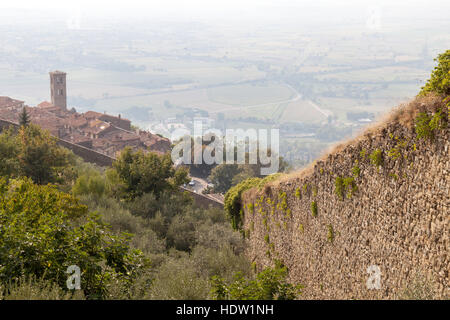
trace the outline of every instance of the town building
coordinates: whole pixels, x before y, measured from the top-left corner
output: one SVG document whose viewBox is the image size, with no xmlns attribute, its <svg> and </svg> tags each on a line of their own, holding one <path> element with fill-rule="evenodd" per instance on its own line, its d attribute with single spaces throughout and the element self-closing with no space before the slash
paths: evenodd
<svg viewBox="0 0 450 320">
<path fill-rule="evenodd" d="M 51 102 L 45 101 L 34 107 L 25 106 L 25 102 L 7 97 L 0 97 L 0 118 L 18 123 L 19 115 L 25 107 L 32 122 L 47 130 L 53 135 L 59 138 L 97 151 L 112 157 L 117 157 L 121 150 L 128 146 L 135 150 L 151 151 L 162 154 L 170 151 L 171 144 L 169 139 L 141 130 L 132 130 L 131 121 L 124 118 L 119 114 L 118 116 L 92 111 L 81 113 L 76 112 L 75 109 L 67 110 L 66 73 L 59 71 L 50 72 Z"/>
</svg>

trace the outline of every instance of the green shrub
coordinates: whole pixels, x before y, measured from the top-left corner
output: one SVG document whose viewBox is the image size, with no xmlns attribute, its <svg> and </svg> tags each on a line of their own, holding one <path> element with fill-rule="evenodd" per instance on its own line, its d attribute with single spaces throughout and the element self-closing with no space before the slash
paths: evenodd
<svg viewBox="0 0 450 320">
<path fill-rule="evenodd" d="M 344 198 L 344 192 L 345 188 L 344 185 L 344 181 L 342 177 L 338 176 L 335 180 L 335 192 L 337 195 L 339 199 L 343 200 Z"/>
<path fill-rule="evenodd" d="M 106 285 L 110 279 L 118 276 L 121 281 L 128 282 L 148 263 L 139 250 L 130 250 L 128 244 L 130 236 L 125 234 L 118 236 L 113 234 L 101 221 L 99 215 L 89 212 L 86 206 L 80 204 L 78 200 L 72 196 L 59 191 L 53 186 L 40 186 L 32 183 L 30 179 L 16 180 L 10 180 L 9 184 L 0 178 L 0 260 L 2 265 L 0 269 L 0 283 L 18 278 L 23 275 L 41 277 L 45 276 L 46 280 L 57 282 L 61 288 L 66 288 L 65 280 L 67 276 L 65 273 L 69 265 L 76 265 L 83 270 L 82 288 L 88 298 L 100 298 L 105 295 Z"/>
<path fill-rule="evenodd" d="M 94 195 L 99 198 L 105 194 L 107 189 L 106 180 L 96 172 L 93 172 L 88 175 L 82 175 L 78 177 L 72 189 L 72 193 L 77 196 L 86 195 Z"/>
<path fill-rule="evenodd" d="M 98 211 L 103 222 L 107 224 L 110 230 L 119 236 L 123 232 L 133 234 L 129 244 L 134 248 L 140 249 L 145 253 L 160 253 L 166 250 L 166 242 L 164 238 L 159 238 L 157 233 L 152 229 L 154 225 L 149 223 L 150 220 L 134 215 L 128 210 L 122 206 L 120 202 L 112 198 L 101 198 L 99 199 L 95 196 L 84 195 L 80 200 L 92 210 Z M 166 231 L 165 229 L 163 234 L 165 237 Z"/>
<path fill-rule="evenodd" d="M 144 298 L 146 299 L 169 300 L 203 300 L 208 298 L 210 287 L 209 281 L 199 274 L 193 260 L 186 258 L 182 258 L 180 259 L 170 259 L 166 262 L 158 269 L 154 279 Z"/>
<path fill-rule="evenodd" d="M 289 219 L 292 215 L 292 213 L 291 209 L 288 208 L 286 211 L 286 215 Z"/>
<path fill-rule="evenodd" d="M 328 224 L 327 240 L 330 242 L 334 242 L 334 233 L 333 226 L 330 224 L 329 226 Z"/>
<path fill-rule="evenodd" d="M 248 276 L 251 274 L 251 265 L 244 255 L 237 253 L 231 245 L 223 243 L 219 248 L 207 248 L 200 246 L 196 246 L 189 257 L 196 269 L 196 273 L 203 278 L 208 280 L 215 276 L 220 276 L 232 281 L 234 273 L 240 272 Z"/>
<path fill-rule="evenodd" d="M 295 196 L 299 199 L 301 199 L 301 192 L 299 187 L 296 188 Z"/>
<path fill-rule="evenodd" d="M 431 138 L 433 135 L 433 133 L 430 126 L 431 116 L 424 112 L 420 113 L 419 113 L 415 120 L 415 130 L 418 138 Z"/>
<path fill-rule="evenodd" d="M 265 184 L 275 179 L 280 174 L 275 174 L 267 176 L 263 179 L 257 178 L 250 178 L 230 188 L 225 195 L 224 208 L 231 222 L 233 229 L 238 230 L 242 229 L 242 225 L 243 211 L 241 210 L 242 204 L 241 197 L 242 193 L 254 187 L 260 188 Z"/>
<path fill-rule="evenodd" d="M 353 194 L 353 193 L 357 191 L 357 187 L 353 177 L 342 177 L 338 176 L 335 180 L 335 192 L 339 198 L 339 199 L 343 200 L 346 195 L 348 197 L 346 198 L 351 198 Z"/>
<path fill-rule="evenodd" d="M 436 131 L 440 129 L 445 129 L 448 124 L 448 119 L 446 119 L 445 114 L 446 113 L 441 110 L 436 111 L 432 116 L 425 112 L 422 112 L 418 114 L 415 120 L 415 130 L 418 138 L 425 138 L 430 139 L 434 137 Z"/>
<path fill-rule="evenodd" d="M 422 89 L 419 95 L 425 95 L 430 92 L 435 92 L 441 95 L 446 96 L 450 95 L 450 50 L 448 50 L 440 55 L 434 60 L 438 62 L 438 64 L 434 69 L 432 73 L 430 78 Z"/>
<path fill-rule="evenodd" d="M 280 191 L 279 194 L 279 203 L 277 205 L 277 209 L 284 211 L 288 208 L 286 207 L 288 207 L 286 198 L 287 196 L 285 192 Z"/>
<path fill-rule="evenodd" d="M 195 234 L 195 220 L 189 215 L 176 215 L 172 220 L 168 228 L 167 233 L 167 243 L 168 247 L 172 247 L 177 250 L 184 251 L 190 251 L 194 247 L 196 239 Z"/>
<path fill-rule="evenodd" d="M 353 194 L 357 191 L 357 187 L 353 177 L 345 177 L 343 180 L 343 184 L 346 191 L 346 194 L 347 198 L 351 198 Z"/>
<path fill-rule="evenodd" d="M 412 281 L 405 286 L 400 292 L 397 299 L 404 300 L 431 300 L 435 299 L 435 295 L 436 293 L 433 287 L 432 282 L 419 273 L 413 277 Z"/>
<path fill-rule="evenodd" d="M 397 179 L 399 178 L 397 174 L 393 173 L 389 173 L 389 176 L 395 179 L 395 180 L 399 180 Z"/>
<path fill-rule="evenodd" d="M 315 186 L 313 186 L 312 190 L 314 198 L 315 197 L 316 197 L 318 192 L 318 188 Z"/>
<path fill-rule="evenodd" d="M 379 167 L 383 165 L 383 158 L 382 151 L 379 149 L 375 149 L 370 155 L 370 159 L 372 164 L 377 167 Z"/>
<path fill-rule="evenodd" d="M 27 278 L 23 276 L 15 281 L 10 281 L 5 285 L 0 285 L 0 300 L 60 300 L 85 299 L 83 292 L 80 290 L 76 290 L 73 292 L 63 291 L 58 284 L 54 282 L 42 279 L 37 279 L 33 275 Z"/>
<path fill-rule="evenodd" d="M 318 213 L 317 203 L 314 201 L 312 202 L 311 203 L 311 212 L 313 217 L 316 217 Z"/>
<path fill-rule="evenodd" d="M 352 173 L 355 178 L 358 177 L 359 177 L 360 173 L 360 169 L 356 164 L 352 169 Z"/>
<path fill-rule="evenodd" d="M 73 172 L 72 167 L 75 163 L 75 155 L 70 151 L 57 145 L 57 139 L 50 134 L 47 130 L 43 130 L 38 126 L 34 124 L 29 125 L 20 127 L 17 131 L 12 129 L 6 130 L 0 134 L 0 172 L 2 176 L 15 178 L 22 177 L 27 177 L 32 179 L 36 183 L 42 185 L 50 183 L 63 183 L 65 179 L 71 180 Z"/>
<path fill-rule="evenodd" d="M 196 236 L 195 242 L 197 245 L 193 250 L 198 247 L 212 249 L 216 250 L 220 250 L 225 244 L 230 246 L 236 254 L 242 254 L 245 249 L 245 243 L 244 241 L 237 231 L 233 231 L 228 223 L 219 223 L 212 224 L 203 222 L 196 227 L 195 238 Z M 250 225 L 250 231 L 253 230 L 253 221 Z"/>
<path fill-rule="evenodd" d="M 366 149 L 362 149 L 360 152 L 360 158 L 361 156 L 362 160 L 365 160 L 367 150 L 366 152 Z"/>
<path fill-rule="evenodd" d="M 233 282 L 227 283 L 222 277 L 213 277 L 211 281 L 212 287 L 211 294 L 213 299 L 220 300 L 292 300 L 298 297 L 301 293 L 303 286 L 290 284 L 286 281 L 287 271 L 286 267 L 276 267 L 274 268 L 268 268 L 258 274 L 255 279 L 246 279 L 241 273 L 237 273 L 234 278 Z"/>
<path fill-rule="evenodd" d="M 162 155 L 152 152 L 145 153 L 143 150 L 133 151 L 130 147 L 126 147 L 121 151 L 120 155 L 112 165 L 125 187 L 125 195 L 127 200 L 131 200 L 146 193 L 153 193 L 158 199 L 161 194 L 176 191 L 181 184 L 189 182 L 187 169 L 183 167 L 174 168 L 170 153 Z"/>
</svg>

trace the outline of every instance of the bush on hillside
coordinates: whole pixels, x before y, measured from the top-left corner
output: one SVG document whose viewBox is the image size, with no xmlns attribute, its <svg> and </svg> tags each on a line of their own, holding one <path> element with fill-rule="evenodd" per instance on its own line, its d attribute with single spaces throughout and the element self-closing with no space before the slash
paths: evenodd
<svg viewBox="0 0 450 320">
<path fill-rule="evenodd" d="M 17 280 L 24 276 L 34 276 L 58 283 L 61 288 L 66 288 L 67 268 L 71 265 L 77 265 L 82 271 L 82 288 L 88 298 L 100 298 L 104 296 L 107 282 L 113 277 L 120 276 L 121 281 L 129 282 L 147 262 L 139 251 L 129 249 L 128 245 L 129 237 L 124 235 L 118 236 L 112 234 L 101 222 L 98 215 L 89 212 L 86 206 L 79 204 L 78 200 L 72 196 L 61 192 L 51 185 L 41 186 L 35 184 L 28 178 L 18 180 L 11 180 L 8 184 L 4 179 L 0 179 L 0 283 Z"/>
<path fill-rule="evenodd" d="M 432 73 L 430 78 L 422 89 L 419 95 L 425 95 L 431 92 L 435 92 L 443 96 L 450 96 L 450 50 L 438 55 L 435 60 L 439 63 L 434 69 Z"/>
</svg>

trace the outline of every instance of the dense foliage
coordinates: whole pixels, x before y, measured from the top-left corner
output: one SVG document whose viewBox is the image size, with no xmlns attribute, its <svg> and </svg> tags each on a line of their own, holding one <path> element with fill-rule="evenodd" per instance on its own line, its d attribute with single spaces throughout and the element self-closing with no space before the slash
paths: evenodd
<svg viewBox="0 0 450 320">
<path fill-rule="evenodd" d="M 130 250 L 127 243 L 129 238 L 122 236 L 116 236 L 109 232 L 97 215 L 89 212 L 87 207 L 83 205 L 74 197 L 59 191 L 53 186 L 41 186 L 34 184 L 29 178 L 17 180 L 10 180 L 8 184 L 4 179 L 0 181 L 0 281 L 4 282 L 19 279 L 25 275 L 32 275 L 38 277 L 43 277 L 47 280 L 56 282 L 63 288 L 65 287 L 66 271 L 70 265 L 77 265 L 82 270 L 83 290 L 88 297 L 103 297 L 106 291 L 106 284 L 116 278 L 122 281 L 131 281 L 141 267 L 145 267 L 145 259 L 139 251 Z"/>
<path fill-rule="evenodd" d="M 443 96 L 450 96 L 450 50 L 448 50 L 440 55 L 434 60 L 438 62 L 438 64 L 434 69 L 432 73 L 430 78 L 422 89 L 420 93 L 421 95 L 425 95 L 431 92 L 435 92 Z"/>
<path fill-rule="evenodd" d="M 47 131 L 42 130 L 36 125 L 30 124 L 26 126 L 21 126 L 16 134 L 12 128 L 0 134 L 0 176 L 11 178 L 24 177 L 30 177 L 35 183 L 42 184 L 62 182 L 70 167 L 75 161 L 74 155 L 66 149 L 61 148 L 57 146 L 55 138 L 51 136 Z"/>
<path fill-rule="evenodd" d="M 264 178 L 261 174 L 261 168 L 263 167 L 261 163 L 251 164 L 249 160 L 250 155 L 246 152 L 244 164 L 231 163 L 225 163 L 218 165 L 211 170 L 211 174 L 209 175 L 209 179 L 214 186 L 214 192 L 219 193 L 225 193 L 232 187 L 242 182 L 247 179 L 256 177 L 259 178 Z M 282 157 L 278 157 L 279 165 L 278 172 L 285 172 L 289 170 L 289 165 Z M 270 149 L 268 154 L 270 154 Z"/>
<path fill-rule="evenodd" d="M 173 191 L 179 186 L 185 183 L 189 182 L 187 169 L 181 168 L 175 169 L 172 163 L 170 152 L 160 156 L 152 152 L 145 153 L 142 151 L 133 152 L 128 146 L 121 153 L 119 158 L 114 162 L 113 166 L 125 186 L 125 191 L 128 199 L 133 199 L 151 191 L 157 198 L 161 193 Z"/>
<path fill-rule="evenodd" d="M 212 299 L 213 276 L 230 283 L 237 272 L 247 279 L 249 287 L 254 279 L 249 262 L 244 255 L 244 241 L 239 233 L 232 230 L 222 209 L 196 209 L 190 196 L 177 187 L 186 180 L 186 170 L 173 168 L 167 155 L 137 152 L 126 149 L 112 168 L 106 169 L 85 163 L 64 148 L 57 146 L 55 139 L 34 125 L 28 124 L 17 131 L 7 129 L 0 136 L 0 299 Z M 72 264 L 81 268 L 81 290 L 67 290 L 67 269 Z"/>
<path fill-rule="evenodd" d="M 273 268 L 268 268 L 259 273 L 256 277 L 256 279 L 246 279 L 242 274 L 237 273 L 231 283 L 227 283 L 221 277 L 213 277 L 213 284 L 212 293 L 214 298 L 218 300 L 291 300 L 296 298 L 301 292 L 302 286 L 299 285 L 295 286 L 286 282 L 285 278 L 287 274 L 287 270 L 285 267 L 277 266 Z"/>
<path fill-rule="evenodd" d="M 277 178 L 280 174 L 274 174 L 266 177 L 262 179 L 260 178 L 250 178 L 245 180 L 229 189 L 229 190 L 225 195 L 224 208 L 231 222 L 232 226 L 234 230 L 240 230 L 242 227 L 243 212 L 241 208 L 242 208 L 242 202 L 241 197 L 244 192 L 252 188 L 257 187 L 261 187 L 265 184 Z"/>
</svg>

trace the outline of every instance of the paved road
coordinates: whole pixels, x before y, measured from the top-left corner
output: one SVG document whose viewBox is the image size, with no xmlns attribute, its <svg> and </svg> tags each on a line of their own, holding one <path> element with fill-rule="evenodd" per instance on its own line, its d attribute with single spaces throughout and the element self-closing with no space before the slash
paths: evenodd
<svg viewBox="0 0 450 320">
<path fill-rule="evenodd" d="M 194 187 L 189 185 L 187 183 L 185 187 L 187 189 L 201 194 L 203 190 L 207 187 L 208 183 L 206 180 L 196 177 L 191 177 L 191 179 L 195 181 Z"/>
</svg>

